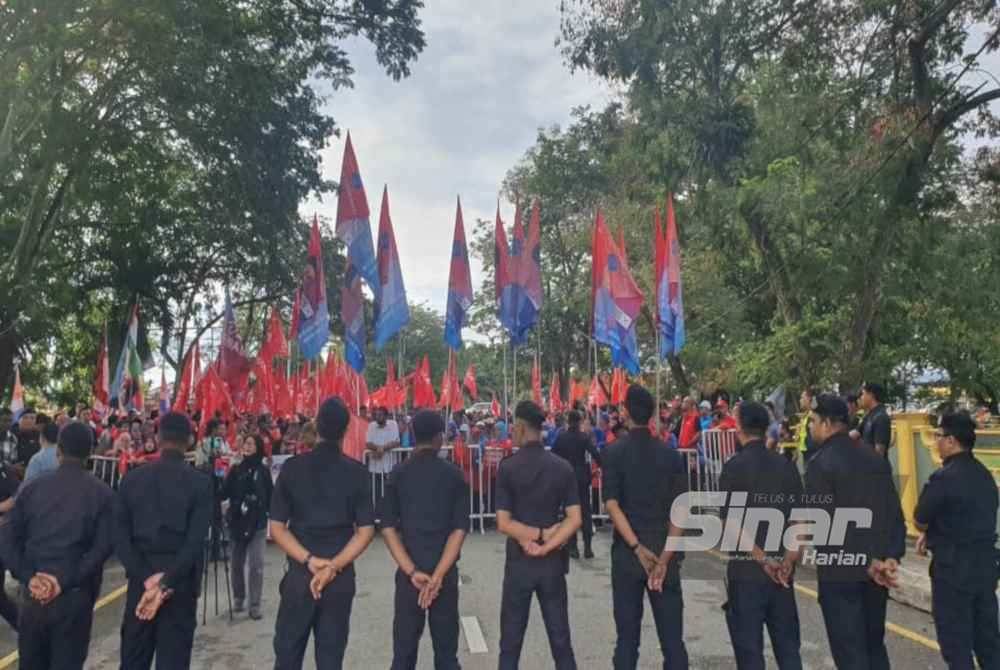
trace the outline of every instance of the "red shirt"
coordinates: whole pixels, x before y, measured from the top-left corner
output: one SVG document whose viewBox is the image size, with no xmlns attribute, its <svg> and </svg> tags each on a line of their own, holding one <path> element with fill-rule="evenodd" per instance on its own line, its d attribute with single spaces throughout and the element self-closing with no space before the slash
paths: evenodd
<svg viewBox="0 0 1000 670">
<path fill-rule="evenodd" d="M 696 410 L 684 416 L 678 442 L 681 448 L 692 448 L 698 437 L 700 430 L 700 413 Z"/>
<path fill-rule="evenodd" d="M 719 430 L 736 430 L 737 426 L 735 418 L 731 415 L 727 415 L 713 427 L 716 429 Z"/>
</svg>

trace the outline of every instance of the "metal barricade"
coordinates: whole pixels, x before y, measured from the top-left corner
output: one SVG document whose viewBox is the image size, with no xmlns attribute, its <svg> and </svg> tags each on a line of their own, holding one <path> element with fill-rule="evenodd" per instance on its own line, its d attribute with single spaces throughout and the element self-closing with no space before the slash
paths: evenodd
<svg viewBox="0 0 1000 670">
<path fill-rule="evenodd" d="M 704 472 L 697 490 L 702 491 L 715 492 L 719 490 L 719 481 L 724 463 L 736 453 L 736 431 L 709 430 L 702 433 L 702 441 L 704 457 Z"/>
<path fill-rule="evenodd" d="M 114 490 L 118 489 L 121 479 L 121 474 L 119 468 L 119 458 L 111 456 L 91 456 L 89 465 L 92 473 L 99 479 L 103 481 Z"/>
<path fill-rule="evenodd" d="M 380 499 L 384 494 L 386 482 L 393 469 L 408 458 L 414 449 L 410 447 L 396 447 L 385 454 L 379 459 L 375 459 L 372 451 L 365 451 L 363 463 L 370 474 L 373 509 L 378 513 Z M 438 455 L 442 458 L 452 460 L 453 446 L 443 446 Z M 375 469 L 370 466 L 373 462 L 379 463 Z"/>
</svg>

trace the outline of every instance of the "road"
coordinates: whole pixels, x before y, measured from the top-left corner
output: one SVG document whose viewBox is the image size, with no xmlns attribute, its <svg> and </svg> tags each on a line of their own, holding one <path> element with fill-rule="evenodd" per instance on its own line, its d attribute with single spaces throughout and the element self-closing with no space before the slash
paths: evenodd
<svg viewBox="0 0 1000 670">
<path fill-rule="evenodd" d="M 460 604 L 464 628 L 460 646 L 460 660 L 465 670 L 483 670 L 497 667 L 499 602 L 503 560 L 503 540 L 495 534 L 470 536 L 459 567 L 462 580 Z M 272 641 L 277 600 L 277 585 L 283 570 L 283 557 L 274 546 L 268 547 L 263 621 L 255 622 L 240 614 L 230 623 L 227 613 L 216 617 L 210 588 L 208 624 L 198 629 L 192 667 L 198 670 L 239 670 L 271 668 L 273 662 Z M 571 632 L 580 669 L 609 668 L 615 639 L 611 608 L 609 536 L 605 530 L 595 538 L 596 560 L 574 562 L 569 576 Z M 717 555 L 690 555 L 684 564 L 685 636 L 693 669 L 735 668 L 721 606 L 724 599 L 724 563 Z M 389 668 L 391 658 L 393 564 L 380 540 L 376 541 L 358 563 L 359 577 L 346 668 Z M 890 601 L 889 618 L 894 630 L 886 635 L 893 667 L 917 670 L 945 667 L 937 651 L 932 648 L 935 632 L 929 615 Z M 797 596 L 802 627 L 802 651 L 806 669 L 833 668 L 821 613 L 813 594 L 816 587 L 800 575 Z M 102 670 L 117 667 L 123 598 L 118 598 L 98 610 L 87 669 Z M 539 611 L 535 605 L 520 666 L 525 670 L 548 669 L 553 667 Z M 646 610 L 639 668 L 660 668 L 662 663 L 651 616 Z M 104 590 L 112 595 L 123 582 L 120 566 L 110 567 Z M 424 633 L 419 668 L 433 668 L 429 637 Z M 15 647 L 10 633 L 0 636 L 0 657 Z M 305 667 L 315 668 L 310 659 Z"/>
</svg>

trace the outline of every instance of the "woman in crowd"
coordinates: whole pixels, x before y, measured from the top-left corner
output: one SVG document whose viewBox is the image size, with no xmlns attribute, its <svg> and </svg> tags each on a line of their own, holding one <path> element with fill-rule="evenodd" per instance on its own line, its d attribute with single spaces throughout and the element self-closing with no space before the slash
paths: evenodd
<svg viewBox="0 0 1000 670">
<path fill-rule="evenodd" d="M 224 484 L 223 497 L 229 500 L 228 523 L 233 546 L 232 556 L 233 588 L 235 611 L 243 612 L 247 598 L 247 582 L 249 582 L 249 617 L 256 620 L 262 619 L 261 610 L 267 519 L 271 499 L 272 483 L 270 471 L 264 461 L 264 444 L 260 435 L 249 435 L 243 438 L 241 449 L 242 460 L 230 470 Z"/>
</svg>

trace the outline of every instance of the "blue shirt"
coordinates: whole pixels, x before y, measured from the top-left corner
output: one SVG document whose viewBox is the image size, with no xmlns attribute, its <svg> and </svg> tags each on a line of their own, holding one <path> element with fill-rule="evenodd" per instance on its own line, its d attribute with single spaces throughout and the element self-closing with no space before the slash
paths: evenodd
<svg viewBox="0 0 1000 670">
<path fill-rule="evenodd" d="M 45 473 L 58 469 L 59 465 L 57 454 L 57 447 L 45 447 L 30 458 L 25 474 L 25 483 Z"/>
<path fill-rule="evenodd" d="M 498 438 L 500 441 L 504 441 L 508 439 L 508 429 L 507 424 L 504 420 L 499 420 L 496 424 L 496 429 L 498 434 Z"/>
</svg>

